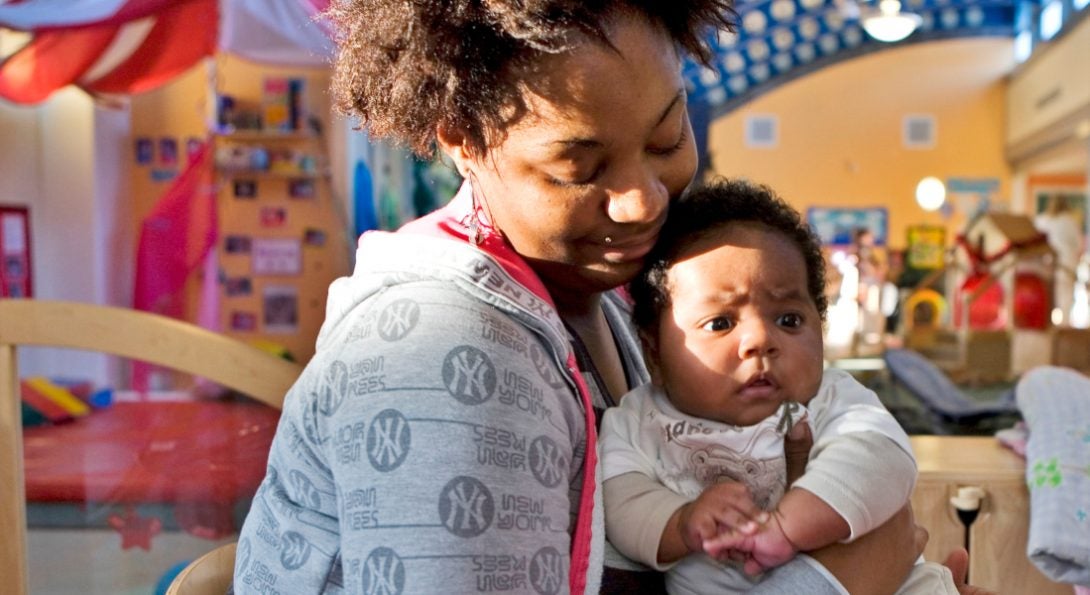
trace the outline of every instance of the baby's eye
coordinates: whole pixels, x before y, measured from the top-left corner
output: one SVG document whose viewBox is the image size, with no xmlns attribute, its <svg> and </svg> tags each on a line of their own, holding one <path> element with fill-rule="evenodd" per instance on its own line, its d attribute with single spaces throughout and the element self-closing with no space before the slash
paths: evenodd
<svg viewBox="0 0 1090 595">
<path fill-rule="evenodd" d="M 794 313 L 788 313 L 779 317 L 777 323 L 781 326 L 794 329 L 799 328 L 803 325 L 804 319 L 800 314 Z"/>
<path fill-rule="evenodd" d="M 705 323 L 702 328 L 707 331 L 714 332 L 720 332 L 729 330 L 733 327 L 733 323 L 729 318 L 723 317 L 717 317 Z"/>
</svg>

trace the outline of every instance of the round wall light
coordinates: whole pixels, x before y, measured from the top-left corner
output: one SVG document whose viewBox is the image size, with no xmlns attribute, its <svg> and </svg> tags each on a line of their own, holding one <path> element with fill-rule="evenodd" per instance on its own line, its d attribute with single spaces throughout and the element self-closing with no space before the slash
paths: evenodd
<svg viewBox="0 0 1090 595">
<path fill-rule="evenodd" d="M 940 208 L 945 201 L 946 191 L 944 183 L 938 178 L 929 176 L 922 179 L 918 184 L 916 190 L 916 200 L 920 207 L 926 211 L 934 211 Z"/>
</svg>

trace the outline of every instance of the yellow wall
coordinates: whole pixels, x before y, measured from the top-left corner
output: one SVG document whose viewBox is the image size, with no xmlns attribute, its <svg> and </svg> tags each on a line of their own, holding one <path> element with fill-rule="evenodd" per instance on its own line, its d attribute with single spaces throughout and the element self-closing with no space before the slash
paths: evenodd
<svg viewBox="0 0 1090 595">
<path fill-rule="evenodd" d="M 926 213 L 915 204 L 915 185 L 924 176 L 1000 179 L 1000 189 L 992 203 L 1009 200 L 1011 171 L 1004 158 L 1004 76 L 1013 67 L 1011 39 L 976 38 L 926 43 L 877 52 L 822 69 L 780 87 L 713 122 L 708 143 L 714 174 L 742 176 L 771 185 L 795 206 L 860 207 L 887 206 L 890 213 L 890 247 L 904 248 L 906 226 L 923 223 L 948 226 L 948 242 L 964 222 L 964 211 L 958 208 L 948 221 L 939 213 Z M 773 114 L 779 118 L 779 145 L 775 149 L 744 148 L 744 121 L 749 114 Z M 931 114 L 936 120 L 936 146 L 928 150 L 902 148 L 902 118 L 908 114 Z M 951 201 L 965 209 L 975 206 L 975 196 Z"/>
<path fill-rule="evenodd" d="M 332 280 L 349 272 L 351 249 L 355 246 L 347 236 L 344 206 L 331 190 L 329 175 L 315 176 L 316 197 L 307 201 L 288 198 L 288 178 L 307 177 L 243 172 L 236 177 L 257 180 L 258 199 L 242 201 L 233 197 L 232 175 L 217 171 L 219 235 L 217 246 L 219 271 L 227 278 L 250 277 L 253 292 L 248 295 L 228 295 L 220 284 L 220 320 L 222 333 L 244 340 L 270 341 L 285 347 L 298 361 L 305 362 L 313 355 L 315 339 L 324 315 L 327 288 Z M 328 94 L 329 74 L 327 69 L 282 68 L 258 65 L 225 54 L 198 66 L 158 90 L 132 98 L 132 137 L 178 138 L 180 156 L 179 171 L 184 163 L 185 140 L 189 137 L 207 138 L 215 91 L 228 94 L 246 103 L 260 104 L 265 76 L 305 78 L 304 105 L 308 113 L 320 119 L 324 135 L 274 136 L 268 139 L 247 137 L 239 144 L 295 149 L 319 158 L 319 170 L 328 174 L 327 154 L 331 125 Z M 251 254 L 228 254 L 223 247 L 228 234 L 256 238 L 301 238 L 309 227 L 326 233 L 325 246 L 302 245 L 302 272 L 295 276 L 254 275 Z M 267 286 L 294 287 L 298 293 L 298 333 L 267 332 L 263 323 L 263 291 Z M 172 181 L 154 182 L 150 174 L 153 167 L 133 165 L 134 215 L 137 227 Z M 258 214 L 264 206 L 287 209 L 286 223 L 278 227 L 263 227 Z M 195 321 L 201 277 L 199 270 L 191 277 L 187 293 L 188 318 Z M 231 320 L 234 311 L 255 315 L 258 322 L 256 331 L 232 331 Z"/>
</svg>

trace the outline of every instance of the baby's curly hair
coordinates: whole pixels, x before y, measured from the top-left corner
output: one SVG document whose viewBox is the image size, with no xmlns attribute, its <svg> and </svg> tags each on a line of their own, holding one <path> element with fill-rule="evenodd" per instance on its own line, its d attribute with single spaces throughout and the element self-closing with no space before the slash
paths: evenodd
<svg viewBox="0 0 1090 595">
<path fill-rule="evenodd" d="M 629 286 L 630 295 L 634 302 L 632 319 L 640 330 L 653 336 L 661 315 L 670 304 L 667 273 L 681 255 L 696 242 L 728 224 L 737 223 L 756 223 L 787 238 L 800 252 L 805 262 L 807 291 L 813 300 L 821 318 L 825 319 L 828 304 L 825 294 L 825 262 L 818 237 L 795 209 L 788 204 L 769 187 L 741 179 L 718 179 L 693 190 L 671 204 L 667 219 L 654 248 L 648 256 L 643 268 Z"/>
<path fill-rule="evenodd" d="M 360 118 L 372 135 L 398 140 L 423 157 L 434 153 L 437 126 L 461 131 L 468 136 L 470 150 L 481 157 L 488 147 L 500 142 L 507 124 L 524 111 L 521 83 L 534 69 L 542 55 L 566 52 L 588 39 L 606 39 L 606 26 L 613 16 L 627 12 L 640 15 L 663 28 L 678 46 L 706 64 L 711 54 L 704 39 L 715 29 L 733 30 L 734 0 L 333 0 L 327 14 L 335 27 L 338 44 L 331 87 L 335 107 L 343 114 Z"/>
</svg>

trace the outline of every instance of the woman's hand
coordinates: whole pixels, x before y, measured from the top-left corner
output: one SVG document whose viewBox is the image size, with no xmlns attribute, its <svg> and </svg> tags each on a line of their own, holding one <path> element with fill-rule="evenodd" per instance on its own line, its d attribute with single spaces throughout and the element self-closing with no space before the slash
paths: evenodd
<svg viewBox="0 0 1090 595">
<path fill-rule="evenodd" d="M 968 554 L 966 550 L 962 548 L 958 548 L 951 552 L 947 557 L 943 564 L 951 571 L 956 586 L 960 595 L 996 595 L 995 592 L 967 584 Z"/>
<path fill-rule="evenodd" d="M 825 567 L 852 594 L 878 595 L 894 593 L 904 581 L 927 543 L 928 535 L 924 528 L 916 526 L 910 504 L 881 526 L 850 543 L 839 543 L 808 552 L 810 556 Z M 813 439 L 808 424 L 796 424 L 785 438 L 785 454 L 787 461 L 787 478 L 789 486 L 804 473 Z"/>
<path fill-rule="evenodd" d="M 823 565 L 852 595 L 869 595 L 892 594 L 899 588 L 922 553 L 929 536 L 923 527 L 916 525 L 910 505 L 906 505 L 887 522 L 850 543 L 839 543 L 809 552 L 810 556 Z"/>
<path fill-rule="evenodd" d="M 785 437 L 784 450 L 786 461 L 786 470 L 787 486 L 790 487 L 805 471 L 813 441 L 811 431 L 808 423 L 796 423 Z"/>
</svg>

